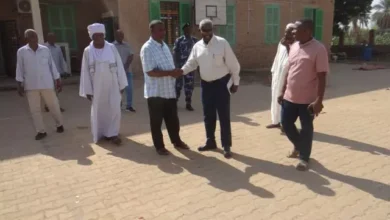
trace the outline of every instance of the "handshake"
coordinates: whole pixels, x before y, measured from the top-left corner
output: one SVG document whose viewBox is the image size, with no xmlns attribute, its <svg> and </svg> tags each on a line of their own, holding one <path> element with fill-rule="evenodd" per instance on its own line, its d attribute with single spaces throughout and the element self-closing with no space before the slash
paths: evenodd
<svg viewBox="0 0 390 220">
<path fill-rule="evenodd" d="M 177 78 L 183 75 L 183 73 L 184 73 L 182 69 L 176 68 L 178 69 L 171 70 L 169 75 L 172 77 Z"/>
</svg>

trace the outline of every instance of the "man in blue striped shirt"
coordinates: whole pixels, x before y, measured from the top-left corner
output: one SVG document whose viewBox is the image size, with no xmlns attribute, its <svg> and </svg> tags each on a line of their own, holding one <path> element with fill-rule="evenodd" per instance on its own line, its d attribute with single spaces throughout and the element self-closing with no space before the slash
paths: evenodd
<svg viewBox="0 0 390 220">
<path fill-rule="evenodd" d="M 168 46 L 163 41 L 166 32 L 164 24 L 159 19 L 151 22 L 149 26 L 151 33 L 151 37 L 143 46 L 141 50 L 141 59 L 143 70 L 145 77 L 144 96 L 147 100 L 148 104 L 150 119 L 151 131 L 154 145 L 159 155 L 168 155 L 169 151 L 165 147 L 161 128 L 162 122 L 164 119 L 169 135 L 170 139 L 175 148 L 182 149 L 190 149 L 181 139 L 179 134 L 180 126 L 177 110 L 176 93 L 175 88 L 176 78 L 181 75 L 180 71 L 176 70 L 174 64 L 173 57 Z"/>
</svg>

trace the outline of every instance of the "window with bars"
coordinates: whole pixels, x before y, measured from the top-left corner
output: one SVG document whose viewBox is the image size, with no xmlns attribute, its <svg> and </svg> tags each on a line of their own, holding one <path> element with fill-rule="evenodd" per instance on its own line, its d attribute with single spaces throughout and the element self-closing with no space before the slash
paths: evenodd
<svg viewBox="0 0 390 220">
<path fill-rule="evenodd" d="M 75 8 L 71 5 L 48 5 L 48 16 L 49 30 L 55 34 L 58 42 L 64 42 L 69 43 L 69 47 L 72 49 L 77 49 L 77 39 L 76 35 L 75 16 Z"/>
<path fill-rule="evenodd" d="M 226 39 L 230 44 L 230 45 L 234 46 L 236 42 L 236 10 L 235 5 L 227 5 L 226 12 L 227 19 L 227 23 L 226 25 L 218 26 L 216 30 L 216 34 Z"/>
<path fill-rule="evenodd" d="M 265 10 L 265 43 L 270 44 L 275 44 L 279 43 L 280 39 L 280 6 L 276 4 L 269 4 L 271 5 L 266 5 Z"/>
<path fill-rule="evenodd" d="M 160 13 L 162 22 L 164 22 L 166 28 L 166 32 L 165 41 L 168 45 L 173 45 L 176 39 L 180 36 L 179 17 L 179 2 L 160 2 Z"/>
</svg>

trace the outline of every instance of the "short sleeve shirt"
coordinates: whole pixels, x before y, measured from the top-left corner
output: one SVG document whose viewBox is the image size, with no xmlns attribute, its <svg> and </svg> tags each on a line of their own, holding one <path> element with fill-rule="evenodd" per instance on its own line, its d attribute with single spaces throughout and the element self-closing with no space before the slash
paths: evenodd
<svg viewBox="0 0 390 220">
<path fill-rule="evenodd" d="M 176 99 L 176 94 L 175 87 L 176 79 L 170 76 L 162 77 L 150 77 L 147 73 L 153 70 L 168 71 L 174 70 L 175 67 L 172 54 L 168 46 L 164 42 L 161 44 L 151 38 L 142 46 L 141 51 L 141 60 L 145 79 L 144 90 L 144 97 L 146 98 L 157 97 L 169 99 Z"/>
<path fill-rule="evenodd" d="M 292 45 L 290 49 L 288 61 L 289 69 L 287 80 L 287 85 L 284 97 L 284 99 L 296 104 L 309 104 L 315 101 L 318 95 L 318 73 L 324 72 L 328 74 L 329 70 L 328 53 L 324 45 L 320 42 L 314 39 L 304 44 L 297 42 Z"/>
</svg>

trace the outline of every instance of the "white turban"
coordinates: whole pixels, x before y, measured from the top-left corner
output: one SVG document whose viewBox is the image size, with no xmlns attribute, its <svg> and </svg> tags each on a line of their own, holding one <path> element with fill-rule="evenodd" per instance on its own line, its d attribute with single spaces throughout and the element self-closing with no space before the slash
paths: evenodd
<svg viewBox="0 0 390 220">
<path fill-rule="evenodd" d="M 294 23 L 291 23 L 287 24 L 285 31 L 286 30 L 287 32 L 287 30 L 296 28 L 296 25 Z"/>
<path fill-rule="evenodd" d="M 89 25 L 88 28 L 88 32 L 91 39 L 92 39 L 92 36 L 97 33 L 101 33 L 105 34 L 105 28 L 104 24 L 96 23 Z"/>
</svg>

